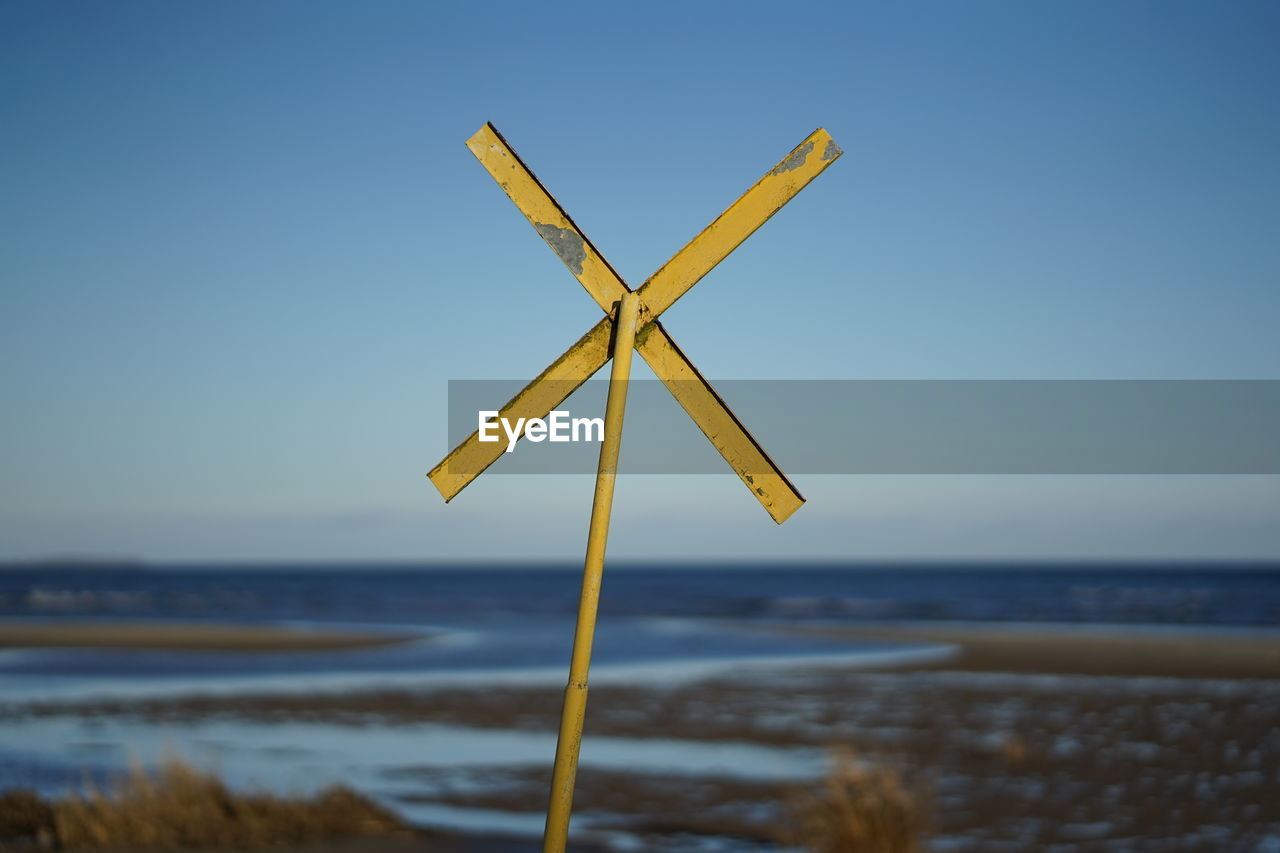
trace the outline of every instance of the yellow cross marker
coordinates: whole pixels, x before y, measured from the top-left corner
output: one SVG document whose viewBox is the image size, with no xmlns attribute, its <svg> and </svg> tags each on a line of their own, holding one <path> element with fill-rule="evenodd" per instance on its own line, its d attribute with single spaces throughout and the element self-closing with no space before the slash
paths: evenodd
<svg viewBox="0 0 1280 853">
<path fill-rule="evenodd" d="M 544 417 L 612 358 L 613 362 L 568 684 L 565 693 L 543 845 L 544 853 L 564 853 L 586 706 L 588 673 L 633 349 L 638 352 L 778 524 L 783 522 L 805 501 L 669 336 L 657 317 L 707 274 L 843 152 L 822 128 L 814 132 L 633 292 L 490 123 L 467 141 L 467 146 L 607 315 L 498 411 L 510 423 Z M 501 442 L 481 442 L 477 430 L 427 474 L 448 502 L 504 452 Z"/>
<path fill-rule="evenodd" d="M 634 347 L 777 523 L 783 523 L 805 500 L 655 319 L 843 153 L 826 131 L 819 129 L 808 137 L 637 289 L 642 306 Z M 490 123 L 467 141 L 467 146 L 607 315 L 622 295 L 632 291 Z M 609 360 L 613 318 L 606 316 L 501 409 L 499 417 L 518 424 L 517 418 L 543 418 Z M 504 452 L 501 443 L 481 442 L 474 432 L 427 475 L 446 500 L 450 500 Z"/>
</svg>

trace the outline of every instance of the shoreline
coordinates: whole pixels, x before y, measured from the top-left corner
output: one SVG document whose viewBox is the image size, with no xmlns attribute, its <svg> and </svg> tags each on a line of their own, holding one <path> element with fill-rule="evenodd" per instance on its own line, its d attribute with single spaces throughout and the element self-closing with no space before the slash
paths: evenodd
<svg viewBox="0 0 1280 853">
<path fill-rule="evenodd" d="M 398 644 L 422 639 L 429 635 L 416 633 L 339 630 L 216 623 L 78 621 L 74 622 L 0 622 L 0 649 L 92 648 L 96 649 L 235 652 L 292 652 L 345 650 Z"/>
<path fill-rule="evenodd" d="M 1249 632 L 1233 633 L 1132 630 L 1126 627 L 1085 625 L 963 625 L 937 625 L 905 624 L 826 626 L 775 626 L 768 629 L 793 635 L 953 646 L 957 652 L 944 660 L 871 667 L 883 671 L 921 670 L 1059 675 L 1252 679 L 1280 679 L 1280 635 L 1260 636 Z"/>
<path fill-rule="evenodd" d="M 654 670 L 659 680 L 701 680 L 741 666 L 825 666 L 829 655 L 831 666 L 880 671 L 938 671 L 1145 677 L 1280 679 L 1280 631 L 1210 629 L 1182 626 L 1144 626 L 1053 623 L 937 623 L 765 624 L 728 620 L 711 621 L 728 630 L 885 644 L 885 648 L 862 648 L 842 654 L 759 655 L 743 659 L 674 658 L 669 660 L 597 665 L 597 682 L 632 681 Z M 388 646 L 430 639 L 439 633 L 396 628 L 265 625 L 236 623 L 133 620 L 91 620 L 57 621 L 0 620 L 0 650 L 43 649 L 91 649 L 250 653 L 332 651 Z M 527 668 L 415 673 L 422 687 L 455 686 L 497 678 L 511 686 L 561 680 L 560 665 Z M 355 682 L 343 687 L 361 690 Z"/>
</svg>

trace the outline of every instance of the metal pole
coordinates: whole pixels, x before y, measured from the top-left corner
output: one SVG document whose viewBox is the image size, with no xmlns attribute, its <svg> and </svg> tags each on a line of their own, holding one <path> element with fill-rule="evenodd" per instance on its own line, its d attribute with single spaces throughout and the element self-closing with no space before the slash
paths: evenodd
<svg viewBox="0 0 1280 853">
<path fill-rule="evenodd" d="M 588 687 L 588 675 L 619 452 L 639 303 L 637 293 L 629 292 L 621 297 L 614 326 L 613 359 L 585 561 L 584 574 L 569 674 L 563 704 L 542 853 L 561 853 L 565 850 L 584 721 Z"/>
</svg>

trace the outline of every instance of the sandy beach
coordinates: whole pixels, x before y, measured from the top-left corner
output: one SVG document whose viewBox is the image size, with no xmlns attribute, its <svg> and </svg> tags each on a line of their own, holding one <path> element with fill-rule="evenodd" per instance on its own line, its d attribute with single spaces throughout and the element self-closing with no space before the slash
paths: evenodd
<svg viewBox="0 0 1280 853">
<path fill-rule="evenodd" d="M 917 667 L 957 671 L 1194 678 L 1280 678 L 1280 633 L 1260 634 L 1256 632 L 1189 633 L 1163 629 L 1141 630 L 1056 625 L 1039 627 L 888 625 L 786 628 L 782 630 L 814 636 L 954 645 L 958 652 L 948 660 Z"/>
<path fill-rule="evenodd" d="M 0 648 L 70 648 L 157 649 L 181 651 L 252 652 L 320 651 L 380 646 L 421 639 L 423 635 L 400 632 L 353 631 L 311 628 L 306 629 L 229 624 L 162 622 L 0 622 Z"/>
<path fill-rule="evenodd" d="M 778 755 L 821 756 L 836 748 L 900 768 L 927 793 L 933 832 L 947 850 L 1102 849 L 1190 851 L 1250 850 L 1280 832 L 1280 809 L 1273 795 L 1280 763 L 1280 643 L 1262 633 L 1099 630 L 1069 627 L 865 626 L 816 629 L 854 638 L 955 645 L 952 658 L 924 666 L 862 669 L 844 665 L 744 668 L 695 682 L 594 686 L 574 815 L 584 842 L 621 830 L 643 849 L 669 849 L 681 837 L 731 837 L 765 851 L 787 836 L 790 804 L 808 783 L 722 770 L 679 770 L 604 760 L 610 748 L 637 755 L 680 742 L 697 749 L 774 750 Z M 81 719 L 99 741 L 113 724 L 192 732 L 211 725 L 241 727 L 270 739 L 272 731 L 348 732 L 350 737 L 392 738 L 399 761 L 379 771 L 400 804 L 514 815 L 535 826 L 545 805 L 548 767 L 493 755 L 474 767 L 452 768 L 433 760 L 432 731 L 513 733 L 547 739 L 555 730 L 562 693 L 558 687 L 495 685 L 216 695 L 27 702 L 4 706 L 0 716 L 15 725 Z M 456 850 L 534 850 L 528 842 L 462 834 L 449 835 Z"/>
</svg>

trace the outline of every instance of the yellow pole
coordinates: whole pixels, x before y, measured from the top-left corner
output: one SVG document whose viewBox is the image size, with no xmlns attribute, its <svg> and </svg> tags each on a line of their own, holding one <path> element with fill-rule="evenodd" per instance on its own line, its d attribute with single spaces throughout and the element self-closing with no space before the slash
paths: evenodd
<svg viewBox="0 0 1280 853">
<path fill-rule="evenodd" d="M 561 853 L 565 850 L 584 721 L 588 687 L 588 675 L 619 452 L 639 303 L 637 293 L 629 292 L 621 297 L 614 326 L 613 359 L 585 561 L 584 574 L 567 687 L 565 691 L 543 845 L 543 853 Z"/>
</svg>

